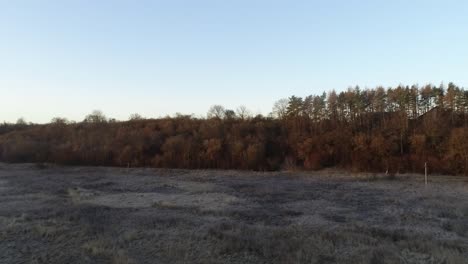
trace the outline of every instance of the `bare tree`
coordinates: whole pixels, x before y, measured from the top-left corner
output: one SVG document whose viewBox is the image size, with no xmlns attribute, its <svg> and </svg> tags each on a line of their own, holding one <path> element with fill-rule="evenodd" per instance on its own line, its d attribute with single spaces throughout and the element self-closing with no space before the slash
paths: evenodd
<svg viewBox="0 0 468 264">
<path fill-rule="evenodd" d="M 27 125 L 27 124 L 26 120 L 22 117 L 20 118 L 18 118 L 16 122 L 16 125 L 20 125 L 23 126 Z"/>
<path fill-rule="evenodd" d="M 135 121 L 144 119 L 140 114 L 136 113 L 132 114 L 131 114 L 129 118 L 130 121 Z"/>
<path fill-rule="evenodd" d="M 107 122 L 107 118 L 106 117 L 103 113 L 102 111 L 98 110 L 94 110 L 91 114 L 87 115 L 84 121 L 84 122 L 93 123 L 103 123 Z"/>
<path fill-rule="evenodd" d="M 275 102 L 272 110 L 272 113 L 275 118 L 277 118 L 281 119 L 285 117 L 287 113 L 288 103 L 289 105 L 289 100 L 285 98 L 284 98 Z"/>
<path fill-rule="evenodd" d="M 207 114 L 207 116 L 209 119 L 212 118 L 220 119 L 224 119 L 226 110 L 225 109 L 223 106 L 219 105 L 215 105 L 211 106 Z"/>
<path fill-rule="evenodd" d="M 52 118 L 50 123 L 53 124 L 61 125 L 65 125 L 69 123 L 69 122 L 67 118 L 57 117 L 53 117 L 55 118 Z"/>
<path fill-rule="evenodd" d="M 243 120 L 249 119 L 252 115 L 251 111 L 245 106 L 243 104 L 236 109 L 236 113 L 239 118 Z"/>
</svg>

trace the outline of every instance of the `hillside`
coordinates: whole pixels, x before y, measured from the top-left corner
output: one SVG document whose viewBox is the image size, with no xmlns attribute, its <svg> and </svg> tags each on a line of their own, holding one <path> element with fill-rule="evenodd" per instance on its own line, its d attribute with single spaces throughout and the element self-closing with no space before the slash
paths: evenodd
<svg viewBox="0 0 468 264">
<path fill-rule="evenodd" d="M 424 171 L 424 163 L 428 162 L 430 172 L 468 175 L 468 92 L 450 82 L 447 88 L 428 85 L 423 87 L 413 86 L 401 86 L 385 89 L 381 87 L 362 90 L 358 87 L 338 93 L 332 91 L 319 96 L 312 95 L 304 98 L 294 96 L 279 101 L 274 105 L 272 114 L 267 117 L 250 115 L 247 109 L 239 108 L 237 112 L 216 105 L 211 108 L 206 119 L 182 115 L 158 119 L 145 119 L 135 114 L 130 121 L 117 121 L 106 117 L 98 111 L 88 115 L 83 122 L 69 122 L 62 118 L 56 118 L 50 124 L 38 125 L 24 123 L 0 125 L 0 162 L 41 162 L 75 165 L 97 165 L 131 167 L 153 167 L 199 169 L 203 168 L 257 170 L 270 170 L 293 169 L 316 170 L 329 167 L 339 167 L 354 171 L 401 173 Z"/>
</svg>

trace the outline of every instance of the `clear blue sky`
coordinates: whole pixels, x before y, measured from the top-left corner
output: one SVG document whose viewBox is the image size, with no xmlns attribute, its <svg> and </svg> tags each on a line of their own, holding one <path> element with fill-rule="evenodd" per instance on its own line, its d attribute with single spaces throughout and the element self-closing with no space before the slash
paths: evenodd
<svg viewBox="0 0 468 264">
<path fill-rule="evenodd" d="M 48 122 L 53 116 L 62 116 L 78 121 L 95 109 L 101 109 L 107 116 L 126 120 L 131 113 L 137 112 L 149 118 L 177 113 L 204 115 L 211 104 L 221 104 L 230 109 L 244 104 L 254 112 L 269 113 L 275 100 L 292 95 L 303 96 L 333 89 L 343 90 L 350 86 L 372 87 L 378 85 L 421 84 L 453 81 L 462 86 L 468 86 L 468 1 L 464 0 L 390 0 L 359 1 L 347 0 L 300 1 L 248 0 L 185 0 L 148 1 L 128 0 L 55 0 L 0 0 L 0 121 L 15 121 L 19 116 L 34 122 Z"/>
</svg>

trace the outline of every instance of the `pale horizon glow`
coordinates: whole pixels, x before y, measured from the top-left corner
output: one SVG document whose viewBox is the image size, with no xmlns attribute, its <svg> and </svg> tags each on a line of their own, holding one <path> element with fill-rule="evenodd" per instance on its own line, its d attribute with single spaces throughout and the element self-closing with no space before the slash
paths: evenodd
<svg viewBox="0 0 468 264">
<path fill-rule="evenodd" d="M 133 113 L 152 118 L 180 113 L 204 116 L 211 105 L 220 104 L 231 110 L 243 104 L 255 114 L 268 114 L 276 100 L 294 95 L 303 96 L 335 90 L 340 91 L 356 85 L 363 87 L 435 84 L 452 82 L 464 88 L 468 85 L 468 2 L 463 0 L 437 1 L 433 0 L 357 1 L 334 0 L 328 1 L 245 0 L 233 1 L 202 0 L 146 1 L 105 0 L 101 1 L 81 0 L 8 1 L 0 0 L 0 122 L 14 122 L 21 117 L 36 123 L 45 123 L 57 116 L 79 121 L 97 108 L 109 117 L 124 121 Z"/>
</svg>

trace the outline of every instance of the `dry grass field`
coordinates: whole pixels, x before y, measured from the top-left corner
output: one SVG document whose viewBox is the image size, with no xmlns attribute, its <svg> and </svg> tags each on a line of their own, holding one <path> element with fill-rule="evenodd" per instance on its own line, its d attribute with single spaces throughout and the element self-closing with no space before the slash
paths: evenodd
<svg viewBox="0 0 468 264">
<path fill-rule="evenodd" d="M 424 187 L 421 175 L 398 176 L 394 179 L 372 175 L 355 176 L 337 172 L 304 173 L 300 172 L 275 172 L 271 173 L 228 171 L 205 171 L 79 167 L 61 167 L 46 165 L 26 164 L 14 165 L 0 164 L 0 263 L 322 263 L 468 263 L 468 179 L 442 176 L 431 177 L 428 187 Z"/>
</svg>

